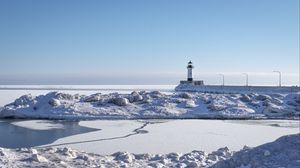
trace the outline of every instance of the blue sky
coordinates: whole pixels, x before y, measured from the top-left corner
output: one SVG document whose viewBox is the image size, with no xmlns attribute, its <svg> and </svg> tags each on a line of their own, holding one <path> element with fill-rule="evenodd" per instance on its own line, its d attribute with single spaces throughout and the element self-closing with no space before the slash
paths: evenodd
<svg viewBox="0 0 300 168">
<path fill-rule="evenodd" d="M 87 1 L 65 0 L 29 0 L 9 1 L 1 0 L 0 8 L 0 84 L 176 84 L 178 80 L 186 77 L 186 63 L 191 59 L 195 65 L 195 78 L 203 78 L 210 84 L 220 83 L 220 77 L 216 74 L 225 73 L 228 84 L 243 84 L 244 78 L 240 73 L 249 72 L 249 83 L 268 85 L 276 84 L 277 77 L 273 70 L 281 70 L 285 84 L 299 85 L 299 0 L 230 0 L 226 1 L 220 0 L 120 0 Z"/>
</svg>

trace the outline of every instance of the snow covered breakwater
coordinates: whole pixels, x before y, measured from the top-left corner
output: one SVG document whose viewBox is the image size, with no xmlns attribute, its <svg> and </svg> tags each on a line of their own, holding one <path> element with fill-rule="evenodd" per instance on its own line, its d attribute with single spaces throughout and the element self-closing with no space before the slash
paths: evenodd
<svg viewBox="0 0 300 168">
<path fill-rule="evenodd" d="M 201 151 L 194 151 L 184 154 L 179 153 L 159 154 L 134 154 L 126 152 L 118 152 L 111 155 L 101 155 L 77 151 L 69 148 L 46 148 L 34 149 L 30 148 L 12 149 L 8 149 L 0 148 L 0 167 L 6 168 L 7 167 L 199 167 L 203 168 L 210 167 L 214 168 L 235 167 L 286 167 L 295 168 L 300 166 L 299 158 L 300 158 L 299 148 L 300 142 L 300 134 L 296 134 L 294 135 L 284 136 L 273 142 L 269 143 L 253 148 L 246 147 L 238 152 L 232 152 L 226 147 L 208 154 L 208 153 Z"/>
<path fill-rule="evenodd" d="M 201 92 L 221 93 L 272 93 L 295 93 L 300 92 L 300 88 L 296 86 L 284 86 L 280 87 L 276 86 L 230 86 L 206 85 L 200 85 L 184 84 L 180 84 L 174 89 L 177 91 L 185 91 L 196 92 L 194 91 Z"/>
<path fill-rule="evenodd" d="M 227 94 L 205 93 L 187 93 L 183 92 L 179 93 L 165 94 L 158 91 L 147 92 L 143 91 L 137 92 L 135 91 L 130 94 L 120 94 L 116 93 L 104 94 L 98 93 L 87 96 L 77 94 L 73 95 L 64 93 L 55 92 L 51 92 L 45 95 L 36 96 L 28 95 L 21 96 L 12 103 L 5 105 L 0 114 L 0 118 L 36 118 L 59 119 L 121 119 L 166 118 L 245 118 L 249 119 L 266 118 L 276 118 L 297 119 L 300 115 L 300 93 L 280 94 L 260 94 L 256 93 L 242 94 Z"/>
</svg>

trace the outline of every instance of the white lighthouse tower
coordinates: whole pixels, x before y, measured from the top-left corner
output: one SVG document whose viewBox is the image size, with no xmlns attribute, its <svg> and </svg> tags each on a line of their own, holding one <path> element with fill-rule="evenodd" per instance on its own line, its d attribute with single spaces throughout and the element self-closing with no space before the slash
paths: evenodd
<svg viewBox="0 0 300 168">
<path fill-rule="evenodd" d="M 192 70 L 194 67 L 191 61 L 189 61 L 187 67 L 187 71 L 188 69 L 187 74 L 187 81 L 192 82 L 193 80 Z"/>
<path fill-rule="evenodd" d="M 193 80 L 193 75 L 192 71 L 194 67 L 192 62 L 190 61 L 189 60 L 187 67 L 187 80 L 184 80 L 180 81 L 180 84 L 189 85 L 204 85 L 204 84 L 203 80 Z"/>
</svg>

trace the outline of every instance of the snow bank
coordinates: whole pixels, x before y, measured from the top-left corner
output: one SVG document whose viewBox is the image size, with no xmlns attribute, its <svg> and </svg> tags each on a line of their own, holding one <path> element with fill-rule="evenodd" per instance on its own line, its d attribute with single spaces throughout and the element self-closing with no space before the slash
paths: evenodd
<svg viewBox="0 0 300 168">
<path fill-rule="evenodd" d="M 8 149 L 0 148 L 0 167 L 6 168 L 11 167 L 91 167 L 204 167 L 202 168 L 210 167 L 217 168 L 230 167 L 234 168 L 241 167 L 299 167 L 300 165 L 299 158 L 300 160 L 300 134 L 296 134 L 282 137 L 273 142 L 253 148 L 246 147 L 238 152 L 232 152 L 226 147 L 218 150 L 211 153 L 207 153 L 202 151 L 194 151 L 184 154 L 179 153 L 159 154 L 134 154 L 126 152 L 117 152 L 111 155 L 101 155 L 77 151 L 66 147 L 64 148 L 45 148 L 33 149 L 29 148 L 13 149 Z"/>
<path fill-rule="evenodd" d="M 8 149 L 0 148 L 0 167 L 4 168 L 15 167 L 15 168 L 22 167 L 208 167 L 221 160 L 227 159 L 233 154 L 226 148 L 222 148 L 215 152 L 208 154 L 202 151 L 193 151 L 190 153 L 183 154 L 179 153 L 159 154 L 134 154 L 126 152 L 117 152 L 111 155 L 101 155 L 83 152 L 82 152 L 65 147 L 66 148 L 53 148 L 31 149 L 26 148 L 18 149 Z"/>
<path fill-rule="evenodd" d="M 158 91 L 147 92 L 143 91 L 137 92 L 135 91 L 130 94 L 121 94 L 117 93 L 105 94 L 98 93 L 87 96 L 77 94 L 73 95 L 59 92 L 51 92 L 45 95 L 36 96 L 28 95 L 22 96 L 4 107 L 0 112 L 0 118 L 36 118 L 59 119 L 133 119 L 156 118 L 248 118 L 282 118 L 295 119 L 300 117 L 300 94 L 296 93 L 288 94 L 259 94 L 255 93 L 247 94 L 227 94 L 205 93 L 192 93 L 178 92 L 171 94 L 165 94 Z"/>
<path fill-rule="evenodd" d="M 280 138 L 273 142 L 262 145 L 255 148 L 249 148 L 245 147 L 244 149 L 240 151 L 235 153 L 231 158 L 223 161 L 221 161 L 214 165 L 213 168 L 234 167 L 256 167 L 261 168 L 270 167 L 277 167 L 296 168 L 300 167 L 300 133 L 295 135 L 284 136 Z"/>
</svg>

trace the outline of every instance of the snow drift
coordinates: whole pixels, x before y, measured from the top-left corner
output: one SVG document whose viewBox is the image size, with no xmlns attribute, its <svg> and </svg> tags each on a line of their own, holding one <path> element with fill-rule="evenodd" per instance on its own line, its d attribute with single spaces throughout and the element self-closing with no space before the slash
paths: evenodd
<svg viewBox="0 0 300 168">
<path fill-rule="evenodd" d="M 275 141 L 270 143 L 265 144 L 254 148 L 250 148 L 246 147 L 242 150 L 233 154 L 231 158 L 223 161 L 221 161 L 214 165 L 213 168 L 234 167 L 244 167 L 249 168 L 253 167 L 262 168 L 284 167 L 289 168 L 295 168 L 300 167 L 300 133 L 295 135 L 290 135 L 281 137 Z"/>
<path fill-rule="evenodd" d="M 64 148 L 43 148 L 35 149 L 31 148 L 9 149 L 0 148 L 0 167 L 6 168 L 11 167 L 94 167 L 196 167 L 209 168 L 207 167 L 218 168 L 229 167 L 236 168 L 247 167 L 267 168 L 280 167 L 295 168 L 300 166 L 300 134 L 296 134 L 282 137 L 273 142 L 253 148 L 245 147 L 240 151 L 236 152 L 232 152 L 226 147 L 218 150 L 211 153 L 207 153 L 202 151 L 194 151 L 184 154 L 179 153 L 159 154 L 134 154 L 126 152 L 118 152 L 111 155 L 101 155 L 77 151 L 66 147 Z"/>
<path fill-rule="evenodd" d="M 35 118 L 58 119 L 127 119 L 164 118 L 228 118 L 232 119 L 237 118 L 255 119 L 260 118 L 274 118 L 297 119 L 300 115 L 300 93 L 286 94 L 259 94 L 255 93 L 243 94 L 228 94 L 206 93 L 196 93 L 176 92 L 171 94 L 167 94 L 157 91 L 148 92 L 144 91 L 137 92 L 135 91 L 130 94 L 120 94 L 116 93 L 106 94 L 97 93 L 88 96 L 76 94 L 74 95 L 57 92 L 51 92 L 45 95 L 36 96 L 28 95 L 21 96 L 12 103 L 5 105 L 0 112 L 0 118 Z"/>
</svg>

